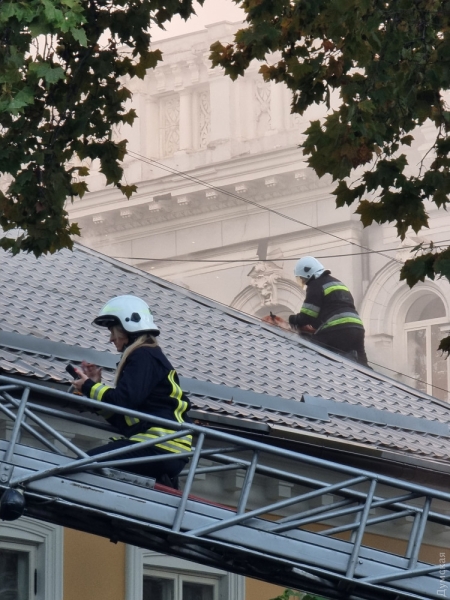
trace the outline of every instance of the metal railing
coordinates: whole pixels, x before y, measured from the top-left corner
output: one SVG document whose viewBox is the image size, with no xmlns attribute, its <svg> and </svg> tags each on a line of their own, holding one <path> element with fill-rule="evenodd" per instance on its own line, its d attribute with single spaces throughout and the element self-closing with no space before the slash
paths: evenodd
<svg viewBox="0 0 450 600">
<path fill-rule="evenodd" d="M 190 458 L 189 466 L 182 474 L 184 485 L 176 501 L 168 530 L 177 540 L 177 553 L 183 545 L 187 557 L 194 547 L 193 560 L 212 562 L 214 551 L 235 548 L 246 554 L 286 567 L 281 575 L 267 574 L 267 580 L 280 583 L 283 576 L 289 578 L 285 585 L 309 584 L 309 591 L 319 590 L 329 598 L 438 598 L 442 573 L 450 570 L 450 563 L 440 560 L 438 564 L 427 564 L 419 561 L 427 526 L 450 527 L 450 494 L 438 490 L 273 446 L 190 423 L 183 424 L 152 417 L 152 424 L 170 427 L 175 433 L 139 444 L 140 450 L 191 433 L 195 438 L 195 447 L 185 456 Z M 47 422 L 45 418 L 60 419 L 105 430 L 113 430 L 105 423 L 50 406 L 55 401 L 94 412 L 99 408 L 98 402 L 40 385 L 0 376 L 0 412 L 13 424 L 0 467 L 0 490 L 20 489 L 26 497 L 33 493 L 33 483 L 84 472 L 108 475 L 110 469 L 127 471 L 132 465 L 178 458 L 177 454 L 136 458 L 127 457 L 133 446 L 90 456 Z M 235 508 L 229 508 L 203 526 L 193 526 L 189 519 L 194 482 L 200 476 L 242 471 L 244 475 Z M 64 456 L 65 462 L 14 475 L 15 453 L 20 444 L 21 432 L 25 432 L 50 454 Z M 368 533 L 380 531 L 380 526 L 400 521 L 409 527 L 404 554 L 395 560 L 380 548 L 368 552 Z M 320 564 L 319 553 L 325 548 L 332 549 L 343 543 L 342 533 L 347 533 L 345 565 L 336 569 Z M 255 487 L 266 489 L 275 484 L 290 483 L 294 494 L 290 497 L 267 502 L 263 494 L 254 492 Z M 283 549 L 271 548 L 250 549 L 250 538 L 257 529 L 269 539 L 281 541 Z M 102 403 L 102 409 L 149 421 L 147 414 Z M 310 552 L 298 557 L 295 543 L 305 548 L 305 538 L 311 545 Z M 255 576 L 254 570 L 242 571 L 231 560 L 229 569 Z M 29 399 L 36 396 L 49 399 L 45 406 Z M 48 496 L 52 493 L 49 483 Z"/>
</svg>

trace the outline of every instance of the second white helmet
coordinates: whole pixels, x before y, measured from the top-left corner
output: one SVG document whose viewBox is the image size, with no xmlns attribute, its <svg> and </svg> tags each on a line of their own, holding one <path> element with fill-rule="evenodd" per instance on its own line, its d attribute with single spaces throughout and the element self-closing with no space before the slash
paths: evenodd
<svg viewBox="0 0 450 600">
<path fill-rule="evenodd" d="M 104 327 L 110 327 L 116 325 L 121 325 L 126 332 L 132 334 L 137 334 L 147 332 L 157 336 L 161 332 L 155 323 L 150 309 L 146 302 L 136 296 L 128 295 L 123 295 L 112 298 L 105 304 L 93 322 L 95 324 Z"/>
<path fill-rule="evenodd" d="M 325 271 L 325 268 L 316 258 L 309 256 L 305 256 L 300 259 L 296 264 L 294 270 L 295 276 L 307 280 L 318 277 Z"/>
</svg>

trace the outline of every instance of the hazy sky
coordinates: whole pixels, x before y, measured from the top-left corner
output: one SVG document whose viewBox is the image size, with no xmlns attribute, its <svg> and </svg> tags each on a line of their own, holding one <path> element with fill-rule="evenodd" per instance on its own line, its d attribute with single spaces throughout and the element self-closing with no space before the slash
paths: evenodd
<svg viewBox="0 0 450 600">
<path fill-rule="evenodd" d="M 203 29 L 205 25 L 225 21 L 237 22 L 244 19 L 245 15 L 244 11 L 237 6 L 232 0 L 206 0 L 202 8 L 197 2 L 193 2 L 197 16 L 193 17 L 186 22 L 179 17 L 175 17 L 171 22 L 166 25 L 166 31 L 156 28 L 151 29 L 152 39 L 156 41 L 170 37 Z"/>
</svg>

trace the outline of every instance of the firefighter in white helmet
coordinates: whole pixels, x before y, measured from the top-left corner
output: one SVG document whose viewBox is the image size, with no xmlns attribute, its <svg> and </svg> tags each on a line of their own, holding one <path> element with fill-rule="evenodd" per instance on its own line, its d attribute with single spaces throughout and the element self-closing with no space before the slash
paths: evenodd
<svg viewBox="0 0 450 600">
<path fill-rule="evenodd" d="M 125 295 L 113 298 L 103 306 L 93 323 L 110 330 L 110 340 L 123 355 L 116 371 L 115 388 L 101 382 L 101 369 L 91 363 L 83 362 L 82 369 L 76 369 L 80 378 L 72 382 L 75 388 L 91 399 L 148 414 L 149 418 L 144 421 L 131 416 L 107 413 L 103 415 L 122 435 L 110 443 L 90 451 L 90 456 L 134 444 L 137 450 L 125 453 L 124 458 L 138 458 L 165 454 L 172 459 L 131 465 L 123 469 L 145 476 L 153 477 L 161 483 L 177 487 L 177 476 L 188 460 L 183 455 L 191 450 L 191 435 L 184 435 L 140 450 L 139 444 L 173 433 L 173 429 L 152 423 L 151 415 L 181 423 L 188 420 L 186 414 L 190 407 L 189 399 L 181 389 L 177 373 L 158 345 L 156 338 L 160 333 L 147 303 L 135 296 Z"/>
<path fill-rule="evenodd" d="M 276 316 L 263 318 L 265 322 L 272 323 L 286 329 L 293 329 L 300 333 L 312 334 L 311 340 L 323 347 L 355 360 L 363 365 L 368 366 L 366 352 L 364 346 L 364 326 L 355 307 L 355 303 L 348 287 L 330 274 L 320 261 L 312 256 L 305 256 L 295 263 L 294 274 L 300 286 L 306 289 L 306 298 L 298 314 L 289 316 L 289 323 Z"/>
<path fill-rule="evenodd" d="M 305 256 L 296 263 L 294 273 L 299 284 L 306 287 L 306 297 L 299 313 L 289 316 L 289 325 L 294 328 L 301 329 L 307 326 L 314 328 L 315 332 L 312 339 L 323 347 L 355 359 L 360 363 L 367 366 L 367 358 L 364 345 L 365 332 L 363 324 L 356 310 L 353 298 L 346 285 L 331 275 L 319 260 L 310 256 Z"/>
</svg>

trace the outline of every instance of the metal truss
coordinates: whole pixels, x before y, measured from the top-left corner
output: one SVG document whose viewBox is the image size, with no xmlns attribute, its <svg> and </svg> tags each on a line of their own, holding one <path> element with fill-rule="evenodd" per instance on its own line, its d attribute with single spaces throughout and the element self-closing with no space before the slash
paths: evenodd
<svg viewBox="0 0 450 600">
<path fill-rule="evenodd" d="M 445 574 L 450 568 L 442 551 L 438 564 L 426 564 L 419 559 L 427 526 L 443 530 L 450 526 L 450 494 L 416 484 L 358 469 L 192 424 L 180 424 L 152 417 L 153 422 L 178 430 L 175 434 L 140 444 L 140 448 L 192 432 L 195 442 L 188 468 L 183 472 L 184 484 L 181 492 L 156 484 L 154 480 L 127 473 L 130 464 L 158 461 L 161 457 L 127 458 L 127 448 L 90 457 L 48 423 L 68 421 L 108 430 L 108 426 L 80 414 L 82 410 L 96 412 L 98 402 L 40 385 L 0 376 L 0 412 L 9 423 L 8 440 L 0 440 L 0 512 L 8 490 L 16 490 L 24 499 L 24 515 L 73 528 L 273 583 L 341 600 L 367 600 L 436 599 L 446 595 Z M 197 476 L 243 472 L 243 480 L 238 499 L 232 508 L 192 494 L 192 487 Z M 370 546 L 371 533 L 379 531 L 380 523 L 392 527 L 405 521 L 410 525 L 402 556 Z M 262 490 L 278 489 L 279 483 L 290 485 L 292 496 L 268 502 Z M 102 408 L 148 420 L 148 415 L 101 403 Z M 35 440 L 33 447 L 21 443 L 21 436 Z M 53 408 L 57 402 L 71 411 Z"/>
</svg>

